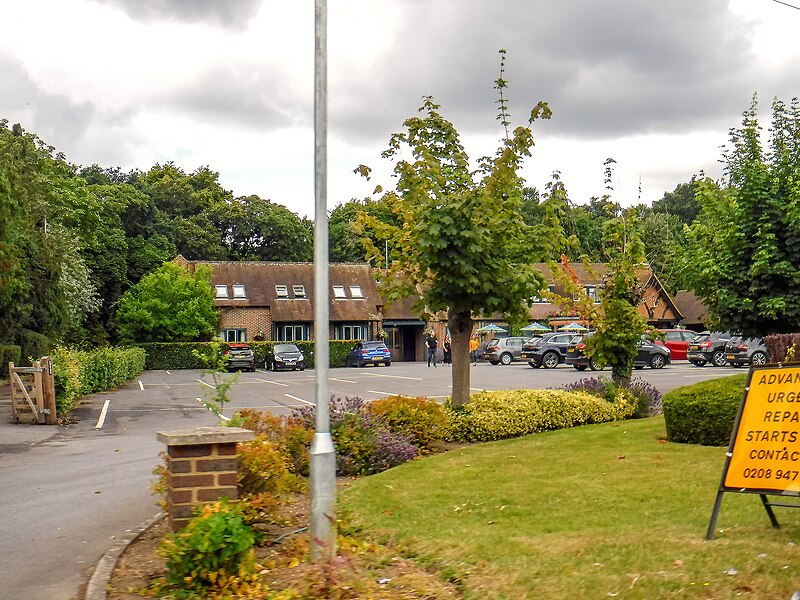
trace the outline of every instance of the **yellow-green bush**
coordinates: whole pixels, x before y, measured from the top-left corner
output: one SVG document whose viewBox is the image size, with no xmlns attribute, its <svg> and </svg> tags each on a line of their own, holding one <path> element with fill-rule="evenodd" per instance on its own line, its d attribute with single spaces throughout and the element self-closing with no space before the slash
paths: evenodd
<svg viewBox="0 0 800 600">
<path fill-rule="evenodd" d="M 295 491 L 301 491 L 305 485 L 305 481 L 302 477 L 291 472 L 291 461 L 289 456 L 278 443 L 268 440 L 265 435 L 259 435 L 253 440 L 239 445 L 238 487 L 240 496 L 252 494 L 269 494 L 280 495 Z"/>
<path fill-rule="evenodd" d="M 410 436 L 412 444 L 422 450 L 430 448 L 434 441 L 441 439 L 445 429 L 447 421 L 444 409 L 441 404 L 423 397 L 390 396 L 367 404 L 368 411 L 378 416 L 392 431 Z"/>
<path fill-rule="evenodd" d="M 117 387 L 140 374 L 144 368 L 145 354 L 141 348 L 118 348 L 108 347 L 91 350 L 81 350 L 65 347 L 57 347 L 52 354 L 57 413 L 61 415 L 67 413 L 81 396 Z"/>
<path fill-rule="evenodd" d="M 514 437 L 550 430 L 623 419 L 633 415 L 636 407 L 626 393 L 620 392 L 614 404 L 585 392 L 571 392 L 560 390 L 508 390 L 502 391 L 483 392 L 471 395 L 470 402 L 462 407 L 448 407 L 448 426 L 445 439 L 457 442 L 481 442 Z"/>
</svg>

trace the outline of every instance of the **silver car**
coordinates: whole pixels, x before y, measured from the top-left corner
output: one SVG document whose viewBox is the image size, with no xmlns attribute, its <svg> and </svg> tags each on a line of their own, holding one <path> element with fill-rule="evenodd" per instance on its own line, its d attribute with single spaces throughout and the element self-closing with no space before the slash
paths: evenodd
<svg viewBox="0 0 800 600">
<path fill-rule="evenodd" d="M 520 337 L 505 337 L 501 338 L 495 338 L 489 341 L 486 346 L 484 352 L 484 358 L 494 365 L 502 364 L 507 365 L 514 361 L 521 361 L 522 345 L 530 338 Z"/>
</svg>

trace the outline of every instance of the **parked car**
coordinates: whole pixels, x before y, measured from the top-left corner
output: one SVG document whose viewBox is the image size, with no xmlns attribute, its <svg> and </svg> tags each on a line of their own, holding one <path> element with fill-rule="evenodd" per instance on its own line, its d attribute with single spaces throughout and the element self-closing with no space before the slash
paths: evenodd
<svg viewBox="0 0 800 600">
<path fill-rule="evenodd" d="M 387 366 L 391 366 L 391 352 L 383 341 L 358 341 L 350 350 L 346 359 L 346 367 L 355 366 L 362 367 L 369 364 L 383 364 Z"/>
<path fill-rule="evenodd" d="M 726 358 L 727 362 L 735 367 L 740 367 L 746 365 L 763 365 L 769 362 L 769 354 L 762 338 L 745 338 L 741 336 L 733 336 L 725 346 Z"/>
<path fill-rule="evenodd" d="M 503 364 L 507 365 L 516 360 L 522 360 L 522 346 L 529 338 L 509 336 L 511 337 L 495 338 L 488 342 L 484 351 L 483 357 L 493 365 Z"/>
<path fill-rule="evenodd" d="M 664 340 L 654 340 L 656 344 L 663 345 L 669 348 L 672 360 L 685 360 L 688 347 L 690 342 L 694 339 L 697 334 L 693 331 L 678 329 L 660 329 L 659 331 L 664 334 Z"/>
<path fill-rule="evenodd" d="M 671 362 L 670 350 L 665 346 L 656 344 L 647 338 L 643 336 L 638 345 L 638 351 L 634 363 L 634 368 L 641 369 L 647 366 L 659 370 Z M 599 366 L 585 354 L 587 338 L 593 334 L 589 333 L 575 337 L 568 346 L 565 362 L 581 372 L 588 367 L 592 370 L 601 370 Z"/>
<path fill-rule="evenodd" d="M 706 331 L 697 335 L 690 343 L 687 349 L 687 359 L 696 366 L 700 367 L 704 366 L 708 363 L 720 367 L 726 365 L 726 351 L 725 346 L 732 336 L 729 332 L 712 332 Z"/>
<path fill-rule="evenodd" d="M 305 370 L 306 367 L 304 355 L 297 345 L 292 343 L 283 343 L 281 344 L 276 344 L 267 350 L 265 358 L 265 369 L 275 371 L 284 369 L 299 370 Z"/>
<path fill-rule="evenodd" d="M 543 366 L 547 369 L 554 368 L 565 362 L 567 348 L 570 342 L 576 335 L 575 333 L 556 333 L 554 332 L 530 339 L 523 344 L 521 352 L 521 360 L 527 360 L 531 367 L 536 368 Z"/>
<path fill-rule="evenodd" d="M 247 343 L 229 343 L 228 348 L 225 352 L 225 357 L 227 358 L 226 369 L 230 371 L 239 369 L 242 370 L 247 370 L 251 372 L 255 371 L 255 356 L 253 351 Z"/>
</svg>

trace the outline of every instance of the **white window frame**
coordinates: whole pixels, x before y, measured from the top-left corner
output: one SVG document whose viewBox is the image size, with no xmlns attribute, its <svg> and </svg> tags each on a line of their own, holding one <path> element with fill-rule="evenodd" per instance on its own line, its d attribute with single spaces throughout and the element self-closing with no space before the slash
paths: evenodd
<svg viewBox="0 0 800 600">
<path fill-rule="evenodd" d="M 339 299 L 348 297 L 346 296 L 345 287 L 342 285 L 332 285 L 333 294 L 334 298 Z"/>
<path fill-rule="evenodd" d="M 228 293 L 228 286 L 226 285 L 219 284 L 215 286 L 216 294 L 216 298 L 221 299 L 225 299 L 229 298 Z"/>
<path fill-rule="evenodd" d="M 232 286 L 233 290 L 233 298 L 246 298 L 246 290 L 244 284 L 235 284 Z"/>
<path fill-rule="evenodd" d="M 296 284 L 292 286 L 292 288 L 293 294 L 295 298 L 304 298 L 306 297 L 306 293 L 304 285 L 300 285 Z"/>
<path fill-rule="evenodd" d="M 354 298 L 363 299 L 364 297 L 362 289 L 360 285 L 350 285 L 349 288 L 351 297 Z"/>
<path fill-rule="evenodd" d="M 232 342 L 243 342 L 247 341 L 247 332 L 246 328 L 225 328 L 220 333 L 220 338 L 224 341 L 229 343 Z"/>
<path fill-rule="evenodd" d="M 533 296 L 532 299 L 534 303 L 541 304 L 550 304 L 551 302 L 549 299 L 536 296 Z M 555 284 L 548 284 L 548 292 L 555 293 Z"/>
<path fill-rule="evenodd" d="M 310 340 L 310 327 L 308 324 L 286 323 L 275 324 L 276 334 L 276 340 L 282 342 L 305 341 Z"/>
<path fill-rule="evenodd" d="M 276 297 L 281 298 L 289 298 L 288 290 L 288 286 L 284 284 L 276 284 L 275 287 Z"/>
</svg>

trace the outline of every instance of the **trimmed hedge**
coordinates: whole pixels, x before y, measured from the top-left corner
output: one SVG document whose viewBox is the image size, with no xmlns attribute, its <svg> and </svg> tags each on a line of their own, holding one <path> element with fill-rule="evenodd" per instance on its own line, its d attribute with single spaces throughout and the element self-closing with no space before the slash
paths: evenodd
<svg viewBox="0 0 800 600">
<path fill-rule="evenodd" d="M 52 355 L 57 414 L 62 415 L 70 411 L 80 397 L 92 393 L 114 388 L 132 379 L 144 370 L 145 354 L 141 348 L 113 348 L 109 347 L 92 350 L 78 350 L 73 348 L 57 347 Z"/>
<path fill-rule="evenodd" d="M 747 373 L 734 376 L 705 381 L 693 385 L 677 388 L 667 393 L 663 399 L 663 408 L 667 437 L 670 442 L 698 444 L 709 446 L 725 446 L 729 443 L 735 420 L 747 380 Z"/>
<path fill-rule="evenodd" d="M 154 370 L 202 369 L 204 367 L 195 355 L 195 351 L 205 355 L 213 342 L 174 342 L 164 343 L 155 342 L 137 344 L 136 347 L 144 349 L 146 354 L 145 369 Z M 330 341 L 330 367 L 345 367 L 347 354 L 354 341 Z M 263 367 L 266 354 L 269 348 L 276 344 L 287 342 L 264 341 L 246 342 L 253 350 L 257 367 Z M 304 354 L 307 368 L 314 368 L 314 341 L 296 341 L 294 342 Z M 222 343 L 223 348 L 227 349 L 228 343 Z"/>
<path fill-rule="evenodd" d="M 506 390 L 476 393 L 471 396 L 469 404 L 459 407 L 448 407 L 448 425 L 445 440 L 455 442 L 483 442 L 515 437 L 544 431 L 629 418 L 635 413 L 636 405 L 632 397 L 621 390 L 614 403 L 585 392 L 574 392 L 559 390 Z"/>
<path fill-rule="evenodd" d="M 20 366 L 21 354 L 21 347 L 17 345 L 0 345 L 0 377 L 8 377 L 8 363 L 13 362 L 16 366 Z"/>
</svg>

